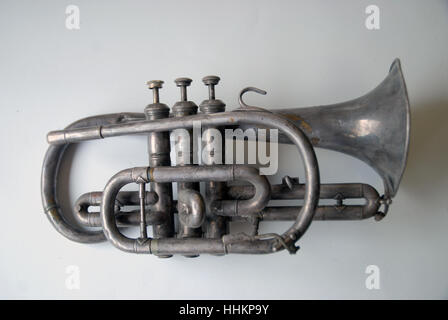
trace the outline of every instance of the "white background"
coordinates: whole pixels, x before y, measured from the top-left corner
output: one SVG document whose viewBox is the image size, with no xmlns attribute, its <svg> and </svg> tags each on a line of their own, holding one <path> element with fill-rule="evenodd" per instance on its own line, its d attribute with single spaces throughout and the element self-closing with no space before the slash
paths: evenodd
<svg viewBox="0 0 448 320">
<path fill-rule="evenodd" d="M 84 1 L 0 1 L 0 96 L 1 118 L 0 196 L 2 204 L 0 242 L 0 298 L 105 298 L 196 299 L 241 298 L 286 299 L 309 298 L 448 298 L 448 170 L 447 134 L 448 102 L 448 1 Z M 144 82 L 151 79 L 165 79 L 165 87 L 161 92 L 161 100 L 171 106 L 180 96 L 172 80 L 182 75 L 195 79 L 188 96 L 199 104 L 208 94 L 200 79 L 207 74 L 217 74 L 223 79 L 217 88 L 217 97 L 226 102 L 229 110 L 237 107 L 237 95 L 244 86 L 255 86 L 268 90 L 268 96 L 249 95 L 247 102 L 269 108 L 309 106 L 336 103 L 357 97 L 371 90 L 386 76 L 390 64 L 396 56 L 400 58 L 410 97 L 412 116 L 411 147 L 406 171 L 389 215 L 381 223 L 370 220 L 355 222 L 315 222 L 300 242 L 301 249 L 294 257 L 285 252 L 264 256 L 239 256 L 160 259 L 154 256 L 126 254 L 108 244 L 84 245 L 70 242 L 54 230 L 43 213 L 40 197 L 40 168 L 47 147 L 46 133 L 89 115 L 117 112 L 140 112 L 152 100 Z M 72 161 L 64 167 L 69 179 L 66 191 L 72 204 L 81 193 L 102 189 L 109 178 L 124 167 L 147 165 L 145 137 L 125 137 L 81 144 L 70 153 Z M 357 160 L 334 152 L 318 150 L 322 182 L 367 182 L 382 190 L 381 182 L 372 169 Z M 281 146 L 280 171 L 275 183 L 285 174 L 294 175 L 301 166 L 292 146 Z M 70 4 L 78 5 L 81 13 L 81 30 L 65 29 L 65 7 Z M 381 287 L 378 291 L 365 289 L 366 267 L 373 264 L 381 269 Z M 371 3 L 380 7 L 380 30 L 367 31 L 365 9 Z M 80 267 L 80 290 L 68 290 L 65 285 L 69 265 Z M 282 232 L 288 223 L 264 224 L 261 230 Z"/>
</svg>

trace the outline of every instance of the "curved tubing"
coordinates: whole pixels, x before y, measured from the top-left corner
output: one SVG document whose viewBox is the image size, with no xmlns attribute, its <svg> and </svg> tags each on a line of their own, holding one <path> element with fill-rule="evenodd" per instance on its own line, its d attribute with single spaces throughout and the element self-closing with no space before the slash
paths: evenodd
<svg viewBox="0 0 448 320">
<path fill-rule="evenodd" d="M 226 181 L 243 180 L 254 184 L 255 190 L 254 195 L 251 199 L 243 200 L 228 200 L 224 201 L 229 207 L 235 210 L 247 210 L 248 214 L 254 213 L 264 208 L 270 199 L 270 185 L 266 177 L 259 175 L 259 170 L 255 168 L 239 165 L 215 165 L 202 167 L 196 166 L 168 167 L 160 167 L 154 168 L 144 167 L 132 168 L 123 170 L 113 176 L 107 184 L 104 190 L 101 202 L 101 214 L 104 233 L 109 241 L 119 249 L 127 252 L 142 253 L 151 253 L 150 249 L 147 245 L 149 239 L 132 239 L 125 236 L 120 232 L 116 224 L 114 209 L 117 195 L 122 187 L 132 182 L 137 183 L 140 181 L 161 183 L 182 182 L 213 181 Z"/>
<path fill-rule="evenodd" d="M 132 239 L 125 236 L 120 232 L 116 224 L 114 210 L 116 198 L 121 188 L 126 185 L 133 182 L 136 183 L 142 181 L 148 182 L 148 170 L 147 166 L 142 168 L 134 168 L 122 170 L 111 178 L 104 189 L 103 196 L 101 203 L 101 216 L 104 234 L 109 241 L 116 247 L 121 250 L 126 252 L 141 253 L 150 253 L 150 243 L 149 239 Z"/>
<path fill-rule="evenodd" d="M 243 180 L 251 183 L 255 188 L 254 196 L 247 200 L 226 200 L 222 201 L 222 212 L 227 215 L 237 216 L 238 215 L 244 216 L 254 214 L 265 208 L 270 199 L 271 190 L 270 185 L 265 176 L 261 176 L 258 169 L 251 167 L 247 167 L 235 166 L 235 171 L 234 173 L 235 177 L 239 177 L 239 180 Z M 234 207 L 230 206 L 233 202 L 237 205 Z"/>
<path fill-rule="evenodd" d="M 153 132 L 169 131 L 181 128 L 192 128 L 195 121 L 202 121 L 208 125 L 237 125 L 243 123 L 258 125 L 269 123 L 271 127 L 281 130 L 298 148 L 305 167 L 306 182 L 305 187 L 304 203 L 293 225 L 281 236 L 286 244 L 292 245 L 303 235 L 312 222 L 319 196 L 319 174 L 316 156 L 310 142 L 301 130 L 283 117 L 268 112 L 252 111 L 244 112 L 231 112 L 206 115 L 198 115 L 185 117 L 181 119 L 172 118 L 153 121 L 142 121 L 117 125 L 100 126 L 84 129 L 50 132 L 47 137 L 49 142 L 53 144 L 90 140 L 123 135 L 142 134 Z M 251 253 L 271 253 L 284 248 L 276 238 L 258 240 L 238 241 L 234 243 L 225 243 L 221 241 L 221 245 L 215 245 L 205 252 L 210 253 L 247 253 L 248 249 Z M 161 255 L 166 254 L 181 253 L 185 254 L 196 253 L 196 249 L 190 244 L 191 252 L 180 252 L 172 245 L 178 239 L 158 239 L 151 241 L 149 248 L 145 245 L 134 248 L 132 252 L 146 251 Z M 215 242 L 203 239 L 194 239 L 195 244 L 199 246 L 198 242 L 204 241 L 210 244 Z M 193 239 L 180 239 L 186 244 L 190 243 Z M 103 201 L 102 207 L 114 205 Z M 111 228 L 116 228 L 115 222 L 110 221 Z M 128 243 L 123 249 L 126 251 L 132 243 Z M 182 245 L 178 248 L 190 248 Z M 104 214 L 102 223 L 106 222 Z M 114 212 L 109 207 L 108 211 Z M 107 219 L 113 219 L 112 215 Z"/>
<path fill-rule="evenodd" d="M 41 194 L 44 211 L 51 223 L 58 232 L 70 240 L 81 243 L 94 243 L 107 240 L 102 231 L 90 231 L 81 229 L 66 222 L 60 207 L 57 194 L 58 184 L 59 168 L 64 156 L 66 150 L 69 145 L 68 143 L 60 145 L 50 145 L 46 153 L 43 164 L 41 178 Z M 117 113 L 90 117 L 76 121 L 67 127 L 67 129 L 77 129 L 85 127 L 109 125 L 113 124 L 122 123 L 144 119 L 144 115 L 137 113 Z"/>
<path fill-rule="evenodd" d="M 199 191 L 192 189 L 185 188 L 181 188 L 178 192 L 178 211 L 179 221 L 185 226 L 189 228 L 200 228 L 204 222 L 206 211 L 205 203 L 201 194 Z"/>
<path fill-rule="evenodd" d="M 198 166 L 166 167 L 161 167 L 155 168 L 150 171 L 151 177 L 154 181 L 163 183 L 176 182 L 219 181 L 224 182 L 238 180 L 250 182 L 254 187 L 254 193 L 249 199 L 241 200 L 217 200 L 212 205 L 217 214 L 224 214 L 232 216 L 238 215 L 241 213 L 249 215 L 254 214 L 264 208 L 270 199 L 270 184 L 265 176 L 259 175 L 259 169 L 242 165 L 217 165 L 204 167 Z"/>
<path fill-rule="evenodd" d="M 380 197 L 377 191 L 371 186 L 367 184 L 357 183 L 337 183 L 335 184 L 322 184 L 320 188 L 320 199 L 336 199 L 338 195 L 342 195 L 344 199 L 364 199 L 366 202 L 362 205 L 353 205 L 345 204 L 341 207 L 337 205 L 333 205 L 317 206 L 313 220 L 358 220 L 372 218 L 377 212 L 380 205 Z M 74 208 L 77 217 L 83 225 L 91 227 L 102 227 L 100 212 L 88 212 L 89 206 L 100 206 L 103 192 L 90 192 L 80 196 L 76 202 Z M 261 219 L 267 221 L 294 221 L 297 217 L 297 215 L 300 210 L 300 206 L 284 206 L 280 207 L 266 207 L 255 215 Z M 271 185 L 271 200 L 280 200 L 303 199 L 305 185 L 296 183 L 290 189 L 286 184 Z M 252 185 L 227 186 L 227 198 L 234 200 L 244 200 L 252 198 L 255 194 L 255 187 Z M 140 210 L 134 211 L 116 213 L 116 219 L 118 227 L 137 226 L 140 222 Z M 120 191 L 117 196 L 117 201 L 120 202 L 120 206 L 133 205 L 139 205 L 138 192 L 134 192 Z M 158 224 L 157 216 L 152 214 L 152 212 L 147 212 L 146 219 L 148 225 L 154 224 Z M 151 205 L 154 200 L 152 192 L 147 192 L 147 205 Z M 245 217 L 242 211 L 240 216 L 232 216 L 233 220 L 246 220 L 250 217 Z M 187 197 L 187 205 L 192 206 L 189 197 Z M 176 201 L 173 201 L 173 207 L 177 207 Z M 181 193 L 177 196 L 180 198 Z M 193 193 L 197 192 L 193 189 Z"/>
<path fill-rule="evenodd" d="M 376 215 L 380 206 L 380 197 L 376 189 L 367 184 L 357 183 L 337 183 L 335 184 L 321 184 L 320 189 L 320 199 L 341 199 L 341 203 L 333 205 L 317 206 L 314 220 L 355 220 L 366 219 Z M 267 207 L 255 215 L 265 220 L 282 220 L 286 221 L 295 220 L 300 207 L 296 206 L 290 207 L 285 206 L 281 207 Z M 292 185 L 291 190 L 286 184 L 272 185 L 271 200 L 303 199 L 305 191 L 305 185 L 296 183 Z M 230 186 L 227 190 L 228 197 L 235 199 L 250 199 L 255 193 L 254 187 L 247 185 L 241 185 L 239 186 Z M 342 203 L 346 199 L 363 199 L 366 201 L 364 205 L 351 205 Z"/>
</svg>

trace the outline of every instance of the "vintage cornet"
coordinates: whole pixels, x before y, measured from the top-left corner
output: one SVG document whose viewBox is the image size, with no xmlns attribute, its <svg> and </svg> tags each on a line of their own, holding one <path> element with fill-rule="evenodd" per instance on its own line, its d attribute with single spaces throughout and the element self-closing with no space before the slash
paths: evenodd
<svg viewBox="0 0 448 320">
<path fill-rule="evenodd" d="M 174 105 L 171 114 L 169 107 L 159 101 L 159 91 L 163 81 L 149 81 L 149 88 L 153 89 L 154 101 L 141 113 L 107 114 L 86 118 L 73 123 L 63 130 L 49 132 L 47 139 L 50 145 L 44 159 L 41 181 L 42 202 L 46 215 L 57 231 L 69 239 L 81 243 L 94 243 L 108 239 L 116 248 L 133 253 L 151 253 L 163 258 L 176 254 L 195 256 L 204 253 L 219 255 L 231 253 L 259 254 L 276 252 L 286 248 L 291 254 L 297 251 L 296 243 L 306 231 L 313 220 L 353 220 L 374 217 L 379 220 L 386 215 L 392 199 L 396 194 L 405 167 L 409 142 L 410 120 L 409 102 L 399 60 L 392 63 L 388 76 L 371 92 L 357 99 L 335 105 L 267 111 L 260 108 L 247 106 L 241 98 L 246 91 L 265 92 L 255 88 L 245 88 L 240 95 L 240 109 L 225 113 L 225 103 L 215 98 L 214 86 L 219 82 L 219 77 L 209 76 L 202 79 L 209 89 L 209 99 L 201 102 L 199 114 L 196 105 L 187 99 L 186 87 L 192 82 L 187 78 L 178 78 L 175 82 L 181 89 L 181 100 Z M 191 165 L 181 159 L 194 157 L 187 139 L 176 144 L 176 166 L 170 166 L 170 132 L 179 129 L 192 130 L 195 122 L 200 122 L 204 128 L 221 130 L 229 128 L 279 129 L 279 143 L 293 143 L 299 151 L 305 170 L 305 184 L 300 184 L 296 178 L 285 177 L 281 185 L 272 185 L 255 167 L 246 165 Z M 101 227 L 101 231 L 78 227 L 67 222 L 58 201 L 59 167 L 70 144 L 89 140 L 136 134 L 148 136 L 149 166 L 125 169 L 114 175 L 109 181 L 102 192 L 91 192 L 80 196 L 74 207 L 73 213 L 79 222 L 86 227 Z M 320 184 L 318 165 L 313 146 L 339 151 L 362 160 L 376 170 L 383 180 L 385 192 L 381 196 L 372 186 L 360 183 Z M 292 220 L 292 226 L 282 234 L 258 234 L 258 222 L 270 220 Z M 252 225 L 252 232 L 232 234 L 227 231 L 230 220 L 245 220 Z M 273 199 L 303 199 L 303 205 L 294 207 L 269 207 L 267 202 Z M 140 236 L 135 239 L 123 235 L 120 229 L 128 226 L 140 226 Z M 366 199 L 364 205 L 345 205 L 344 198 Z M 139 192 L 119 191 L 129 183 L 138 183 Z M 335 199 L 335 205 L 319 205 L 319 199 Z M 174 201 L 172 187 L 177 182 L 178 196 Z M 148 238 L 147 225 L 153 225 L 153 236 Z M 100 212 L 88 211 L 92 206 L 100 206 Z M 244 181 L 244 185 L 227 184 L 233 181 Z M 205 193 L 200 193 L 199 185 L 202 181 Z M 211 151 L 206 157 L 213 160 L 214 155 Z M 132 207 L 139 206 L 138 210 L 123 210 Z M 151 191 L 145 190 L 149 182 Z"/>
</svg>

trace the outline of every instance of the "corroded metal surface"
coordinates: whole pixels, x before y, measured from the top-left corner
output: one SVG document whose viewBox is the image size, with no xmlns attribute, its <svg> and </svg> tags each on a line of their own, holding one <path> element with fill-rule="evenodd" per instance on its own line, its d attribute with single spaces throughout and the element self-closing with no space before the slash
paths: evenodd
<svg viewBox="0 0 448 320">
<path fill-rule="evenodd" d="M 358 220 L 374 217 L 379 221 L 387 212 L 392 199 L 396 194 L 406 163 L 410 126 L 409 103 L 400 64 L 397 59 L 392 65 L 388 76 L 378 87 L 360 98 L 335 105 L 270 111 L 243 103 L 243 94 L 250 91 L 262 94 L 267 92 L 253 87 L 242 89 L 239 99 L 241 108 L 231 112 L 225 112 L 225 103 L 215 98 L 215 87 L 220 77 L 208 76 L 202 79 L 209 89 L 209 98 L 200 104 L 201 114 L 196 113 L 198 108 L 194 102 L 188 101 L 186 88 L 193 80 L 180 77 L 174 81 L 181 89 L 181 98 L 173 107 L 171 116 L 169 107 L 159 102 L 159 90 L 164 82 L 159 80 L 147 82 L 153 93 L 153 103 L 147 106 L 144 113 L 125 113 L 95 116 L 79 120 L 63 130 L 50 132 L 46 138 L 50 144 L 43 164 L 41 186 L 44 211 L 56 230 L 70 240 L 83 243 L 99 242 L 107 239 L 120 250 L 135 253 L 151 253 L 164 258 L 177 253 L 191 257 L 204 253 L 219 255 L 231 253 L 255 254 L 270 253 L 285 249 L 294 254 L 298 248 L 295 244 L 304 234 L 313 220 Z M 279 129 L 281 142 L 292 143 L 297 147 L 305 169 L 305 178 L 302 184 L 298 178 L 284 177 L 282 184 L 272 185 L 254 166 L 213 163 L 216 158 L 215 150 L 205 154 L 206 165 L 193 165 L 192 141 L 179 139 L 175 145 L 175 166 L 171 166 L 169 135 L 179 129 L 186 129 L 189 135 L 198 121 L 206 129 L 221 130 L 228 128 Z M 89 140 L 136 134 L 146 135 L 148 139 L 149 166 L 125 169 L 113 176 L 102 191 L 90 192 L 80 196 L 73 207 L 73 214 L 84 227 L 102 227 L 98 232 L 67 223 L 58 199 L 59 167 L 70 144 Z M 320 184 L 319 169 L 313 146 L 339 151 L 360 159 L 374 168 L 384 180 L 384 194 L 380 196 L 373 187 L 362 183 Z M 292 221 L 292 226 L 281 235 L 272 233 L 258 234 L 258 222 L 262 221 L 283 220 Z M 254 227 L 251 233 L 229 233 L 228 221 L 246 221 Z M 278 207 L 268 205 L 269 200 L 302 199 L 303 205 Z M 132 239 L 124 235 L 120 229 L 130 226 L 140 226 L 140 237 Z M 139 184 L 139 192 L 119 191 L 129 183 Z M 172 185 L 178 186 L 178 201 L 172 198 Z M 360 199 L 364 203 L 346 204 L 345 199 Z M 153 226 L 153 237 L 147 237 L 147 225 Z M 204 195 L 200 192 L 199 183 L 204 183 Z M 231 185 L 232 181 L 242 181 L 243 185 Z M 152 187 L 148 192 L 145 188 L 147 183 Z M 327 204 L 318 203 L 325 198 Z M 223 153 L 223 146 L 218 152 Z"/>
</svg>

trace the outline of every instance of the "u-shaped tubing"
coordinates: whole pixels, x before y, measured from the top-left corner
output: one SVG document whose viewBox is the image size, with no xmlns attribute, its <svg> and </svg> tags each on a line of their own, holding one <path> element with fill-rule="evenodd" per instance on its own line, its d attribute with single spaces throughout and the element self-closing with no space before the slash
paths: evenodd
<svg viewBox="0 0 448 320">
<path fill-rule="evenodd" d="M 116 198 L 121 188 L 130 183 L 137 183 L 141 181 L 162 183 L 181 182 L 216 181 L 244 181 L 249 182 L 254 185 L 255 191 L 253 197 L 245 200 L 226 200 L 221 202 L 226 210 L 234 210 L 236 215 L 239 211 L 243 211 L 249 215 L 261 210 L 264 208 L 270 199 L 270 185 L 266 177 L 259 175 L 259 170 L 255 168 L 242 165 L 215 165 L 211 166 L 204 166 L 160 167 L 155 168 L 143 167 L 132 168 L 123 170 L 112 177 L 107 184 L 104 190 L 101 202 L 101 212 L 103 231 L 107 238 L 114 246 L 123 251 L 137 253 L 151 253 L 150 243 L 150 239 L 132 239 L 127 237 L 120 232 L 117 226 L 114 211 Z M 188 241 L 187 238 L 182 241 Z"/>
<path fill-rule="evenodd" d="M 255 188 L 253 196 L 245 200 L 218 200 L 212 206 L 218 211 L 224 211 L 227 215 L 234 216 L 241 212 L 247 213 L 247 215 L 253 214 L 263 209 L 267 204 L 270 199 L 270 185 L 265 176 L 261 176 L 257 168 L 241 165 L 216 165 L 212 166 L 194 166 L 172 167 L 160 167 L 150 170 L 153 181 L 164 183 L 175 182 L 220 181 L 224 182 L 237 180 L 251 183 Z"/>
<path fill-rule="evenodd" d="M 132 123 L 98 126 L 81 129 L 54 131 L 49 133 L 47 137 L 49 144 L 60 144 L 134 134 L 146 134 L 150 132 L 158 132 L 169 131 L 182 128 L 192 128 L 197 121 L 208 125 L 219 126 L 249 124 L 274 128 L 281 130 L 285 135 L 298 149 L 304 164 L 306 181 L 305 188 L 304 203 L 294 223 L 282 236 L 287 244 L 295 243 L 306 231 L 313 219 L 319 196 L 319 171 L 316 156 L 309 140 L 299 128 L 282 116 L 267 112 L 259 111 L 249 111 L 245 112 L 231 112 L 212 114 L 204 114 L 184 117 L 179 119 L 171 118 L 154 121 L 140 121 Z M 243 240 L 224 244 L 222 240 L 212 241 L 205 239 L 159 239 L 151 241 L 151 252 L 158 254 L 192 254 L 204 252 L 220 254 L 225 253 L 269 253 L 277 251 L 283 248 L 278 239 L 273 238 L 262 240 Z M 198 252 L 198 250 L 209 248 L 205 251 Z"/>
<path fill-rule="evenodd" d="M 44 158 L 41 176 L 41 194 L 44 211 L 47 217 L 55 229 L 62 235 L 70 240 L 81 243 L 95 243 L 107 240 L 102 231 L 91 231 L 79 228 L 70 224 L 66 221 L 58 200 L 58 186 L 60 165 L 67 149 L 70 143 L 58 145 L 50 145 Z M 145 119 L 144 115 L 139 113 L 117 113 L 115 114 L 108 114 L 85 118 L 77 121 L 68 126 L 67 130 L 77 129 L 94 126 L 100 126 L 123 123 Z"/>
<path fill-rule="evenodd" d="M 102 192 L 89 192 L 80 196 L 76 201 L 74 207 L 74 211 L 75 217 L 81 225 L 89 227 L 102 227 L 101 221 L 100 212 L 89 212 L 89 208 L 92 206 L 101 206 Z M 140 220 L 139 215 L 139 211 L 129 212 L 122 212 L 121 207 L 126 206 L 139 205 L 140 201 L 138 192 L 126 191 L 122 191 L 117 196 L 117 200 L 115 205 L 116 209 L 116 218 L 120 226 L 138 225 Z M 153 205 L 158 201 L 158 197 L 156 193 L 148 190 L 145 195 L 145 199 L 146 205 Z M 148 224 L 157 224 L 164 221 L 160 216 L 148 215 L 146 217 Z"/>
</svg>

